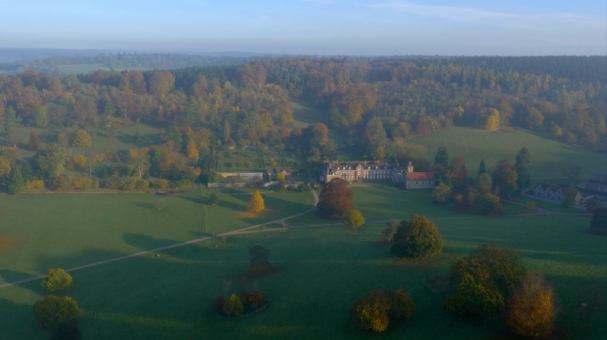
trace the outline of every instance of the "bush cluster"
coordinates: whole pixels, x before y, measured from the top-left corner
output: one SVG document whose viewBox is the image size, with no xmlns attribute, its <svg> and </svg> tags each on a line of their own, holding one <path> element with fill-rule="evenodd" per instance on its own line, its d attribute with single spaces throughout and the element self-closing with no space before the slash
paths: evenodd
<svg viewBox="0 0 607 340">
<path fill-rule="evenodd" d="M 354 305 L 349 311 L 352 320 L 359 328 L 376 332 L 382 332 L 387 329 L 391 321 L 396 321 L 410 318 L 415 308 L 415 304 L 408 292 L 401 288 L 397 290 L 391 290 L 381 291 L 377 290 L 370 292 L 369 296 L 356 301 Z"/>
</svg>

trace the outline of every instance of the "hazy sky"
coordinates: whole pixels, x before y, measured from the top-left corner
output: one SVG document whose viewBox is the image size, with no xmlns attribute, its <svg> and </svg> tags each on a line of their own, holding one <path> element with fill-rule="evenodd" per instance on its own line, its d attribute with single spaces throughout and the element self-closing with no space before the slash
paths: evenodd
<svg viewBox="0 0 607 340">
<path fill-rule="evenodd" d="M 215 0 L 211 1 L 194 0 L 170 1 L 146 0 L 62 1 L 0 0 L 0 47 L 64 48 L 81 49 L 119 49 L 145 51 L 215 52 L 230 51 L 289 54 L 352 55 L 403 55 L 407 54 L 442 55 L 607 55 L 607 9 L 605 0 L 517 0 L 499 1 L 463 0 L 457 1 L 435 0 L 368 0 L 364 1 L 316 0 L 246 1 Z"/>
</svg>

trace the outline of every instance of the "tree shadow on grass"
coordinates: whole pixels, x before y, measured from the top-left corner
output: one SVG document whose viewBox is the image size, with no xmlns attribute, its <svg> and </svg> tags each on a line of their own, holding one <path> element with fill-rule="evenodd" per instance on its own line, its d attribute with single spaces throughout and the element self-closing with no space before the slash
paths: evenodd
<svg viewBox="0 0 607 340">
<path fill-rule="evenodd" d="M 0 277 L 7 283 L 11 283 L 31 278 L 36 275 L 34 275 L 15 271 L 6 269 L 2 269 L 4 270 L 0 270 Z"/>
<path fill-rule="evenodd" d="M 149 209 L 153 210 L 158 211 L 158 209 L 156 205 L 151 203 L 145 202 L 136 202 L 132 204 L 142 208 Z"/>
<path fill-rule="evenodd" d="M 144 251 L 163 247 L 179 243 L 181 243 L 173 240 L 155 239 L 149 236 L 141 234 L 128 233 L 124 233 L 123 239 L 126 243 L 130 245 L 138 248 Z"/>
<path fill-rule="evenodd" d="M 16 303 L 10 300 L 0 299 L 0 318 L 3 322 L 3 325 L 0 329 L 0 339 L 27 339 L 38 338 L 41 336 L 46 336 L 47 333 L 40 329 L 34 322 L 32 315 L 32 305 Z"/>
</svg>

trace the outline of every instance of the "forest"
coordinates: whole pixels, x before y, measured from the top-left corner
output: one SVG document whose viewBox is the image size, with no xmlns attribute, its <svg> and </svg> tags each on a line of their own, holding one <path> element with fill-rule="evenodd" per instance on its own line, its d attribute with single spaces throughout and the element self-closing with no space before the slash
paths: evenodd
<svg viewBox="0 0 607 340">
<path fill-rule="evenodd" d="M 606 57 L 497 57 L 425 59 L 300 58 L 253 61 L 246 64 L 184 68 L 158 71 L 138 71 L 98 70 L 92 73 L 62 77 L 32 70 L 9 75 L 0 75 L 0 114 L 4 121 L 4 140 L 9 148 L 23 142 L 14 131 L 17 126 L 65 128 L 58 146 L 66 146 L 79 130 L 112 138 L 118 126 L 139 123 L 166 128 L 161 140 L 166 143 L 142 152 L 153 158 L 150 170 L 153 176 L 180 178 L 171 168 L 176 163 L 183 172 L 190 165 L 211 171 L 213 161 L 209 159 L 214 147 L 260 145 L 290 150 L 301 154 L 310 164 L 334 157 L 338 149 L 361 158 L 375 158 L 401 161 L 416 156 L 415 146 L 407 143 L 409 139 L 454 126 L 471 126 L 488 131 L 508 126 L 524 128 L 564 142 L 601 150 L 605 148 L 606 86 Z M 327 124 L 318 123 L 302 129 L 293 125 L 292 99 L 309 101 L 328 116 Z M 172 67 L 178 65 L 167 63 L 154 64 L 155 56 L 126 56 L 122 58 L 134 58 L 151 67 Z M 43 180 L 53 178 L 53 172 L 45 171 L 33 161 L 32 171 Z M 343 145 L 336 145 L 328 139 L 329 128 L 344 136 Z M 120 56 L 94 62 L 119 62 Z M 138 156 L 123 156 L 122 161 L 134 161 Z M 52 154 L 52 149 L 38 152 Z"/>
</svg>

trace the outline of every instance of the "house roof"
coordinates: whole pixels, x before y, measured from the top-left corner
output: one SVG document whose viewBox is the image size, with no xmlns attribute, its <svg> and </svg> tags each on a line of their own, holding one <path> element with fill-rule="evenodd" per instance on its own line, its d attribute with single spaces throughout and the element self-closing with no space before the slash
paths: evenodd
<svg viewBox="0 0 607 340">
<path fill-rule="evenodd" d="M 411 173 L 407 173 L 407 180 L 410 181 L 425 181 L 430 180 L 428 181 L 433 181 L 435 180 L 435 176 L 434 172 L 409 172 Z"/>
<path fill-rule="evenodd" d="M 538 183 L 535 188 L 536 189 L 539 187 L 544 191 L 548 189 L 548 188 L 552 188 L 553 193 L 554 192 L 558 192 L 556 191 L 561 190 L 564 192 L 564 188 L 560 187 L 560 186 L 544 184 L 542 183 Z"/>
</svg>

